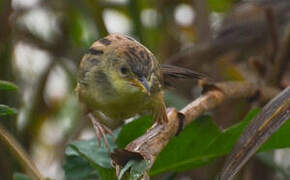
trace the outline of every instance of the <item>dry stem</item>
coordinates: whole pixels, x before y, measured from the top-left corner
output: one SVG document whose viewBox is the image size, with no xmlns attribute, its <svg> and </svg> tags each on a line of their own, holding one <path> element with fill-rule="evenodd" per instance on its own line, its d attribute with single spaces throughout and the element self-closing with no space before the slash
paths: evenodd
<svg viewBox="0 0 290 180">
<path fill-rule="evenodd" d="M 45 179 L 41 174 L 37 168 L 34 163 L 29 157 L 29 156 L 21 146 L 14 138 L 10 133 L 6 131 L 4 127 L 0 124 L 0 140 L 2 140 L 9 148 L 15 155 L 16 158 L 18 159 L 21 166 L 30 173 L 34 180 L 43 180 Z"/>
</svg>

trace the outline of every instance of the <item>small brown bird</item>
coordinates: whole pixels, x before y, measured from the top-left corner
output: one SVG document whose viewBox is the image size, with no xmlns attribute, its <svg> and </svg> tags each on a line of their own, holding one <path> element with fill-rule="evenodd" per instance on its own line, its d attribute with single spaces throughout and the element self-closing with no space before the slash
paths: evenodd
<svg viewBox="0 0 290 180">
<path fill-rule="evenodd" d="M 105 135 L 106 132 L 111 133 L 110 129 L 114 129 L 122 125 L 125 120 L 138 114 L 148 113 L 152 113 L 154 119 L 159 123 L 167 123 L 166 107 L 164 101 L 164 87 L 171 85 L 172 79 L 193 78 L 200 78 L 205 77 L 201 74 L 184 68 L 168 65 L 160 65 L 152 53 L 145 47 L 132 38 L 119 34 L 112 34 L 95 42 L 89 49 L 82 59 L 79 70 L 79 76 L 76 91 L 79 97 L 80 101 L 84 103 L 90 112 L 89 116 L 92 120 L 97 133 L 97 139 L 104 138 L 106 144 L 109 145 Z"/>
</svg>

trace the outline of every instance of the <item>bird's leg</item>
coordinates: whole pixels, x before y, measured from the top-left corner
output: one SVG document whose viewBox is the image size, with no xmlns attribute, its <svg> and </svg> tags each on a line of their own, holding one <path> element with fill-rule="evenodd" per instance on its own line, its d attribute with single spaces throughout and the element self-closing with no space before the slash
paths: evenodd
<svg viewBox="0 0 290 180">
<path fill-rule="evenodd" d="M 166 109 L 166 107 L 164 103 L 162 103 L 160 107 L 158 109 L 155 115 L 153 116 L 155 116 L 154 119 L 156 120 L 158 124 L 164 124 L 168 123 L 168 119 Z"/>
<path fill-rule="evenodd" d="M 101 143 L 102 139 L 103 139 L 107 148 L 110 149 L 110 145 L 107 137 L 106 134 L 107 133 L 109 134 L 114 138 L 113 132 L 107 127 L 98 121 L 98 119 L 91 113 L 88 114 L 88 115 L 91 120 L 92 123 L 96 133 L 96 137 L 98 141 L 100 147 Z"/>
</svg>

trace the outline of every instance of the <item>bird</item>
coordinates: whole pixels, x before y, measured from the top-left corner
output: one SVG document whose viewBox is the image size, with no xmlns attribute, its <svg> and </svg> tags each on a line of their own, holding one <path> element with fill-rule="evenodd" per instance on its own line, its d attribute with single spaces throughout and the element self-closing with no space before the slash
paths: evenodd
<svg viewBox="0 0 290 180">
<path fill-rule="evenodd" d="M 111 131 L 123 125 L 125 120 L 134 116 L 148 113 L 152 115 L 154 122 L 161 123 L 167 123 L 168 121 L 164 96 L 164 89 L 169 86 L 174 86 L 174 80 L 187 78 L 200 79 L 205 77 L 203 74 L 181 67 L 165 64 L 159 64 L 152 52 L 136 40 L 131 37 L 117 33 L 113 33 L 105 37 L 94 42 L 84 55 L 80 63 L 78 75 L 78 80 L 76 90 L 77 95 L 81 103 L 85 105 L 87 109 L 89 117 L 93 124 L 99 140 L 104 139 L 106 145 L 109 146 L 109 144 L 105 134 L 109 133 L 113 136 Z"/>
</svg>

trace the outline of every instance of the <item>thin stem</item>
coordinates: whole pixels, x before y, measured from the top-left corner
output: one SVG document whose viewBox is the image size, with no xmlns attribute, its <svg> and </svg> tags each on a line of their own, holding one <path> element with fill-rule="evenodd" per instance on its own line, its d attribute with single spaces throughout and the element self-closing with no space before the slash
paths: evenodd
<svg viewBox="0 0 290 180">
<path fill-rule="evenodd" d="M 20 163 L 22 167 L 30 172 L 34 178 L 35 179 L 39 180 L 43 180 L 46 178 L 44 178 L 36 167 L 32 160 L 29 157 L 29 156 L 21 146 L 11 134 L 0 124 L 0 139 L 8 146 L 12 153 L 13 153 Z"/>
</svg>

